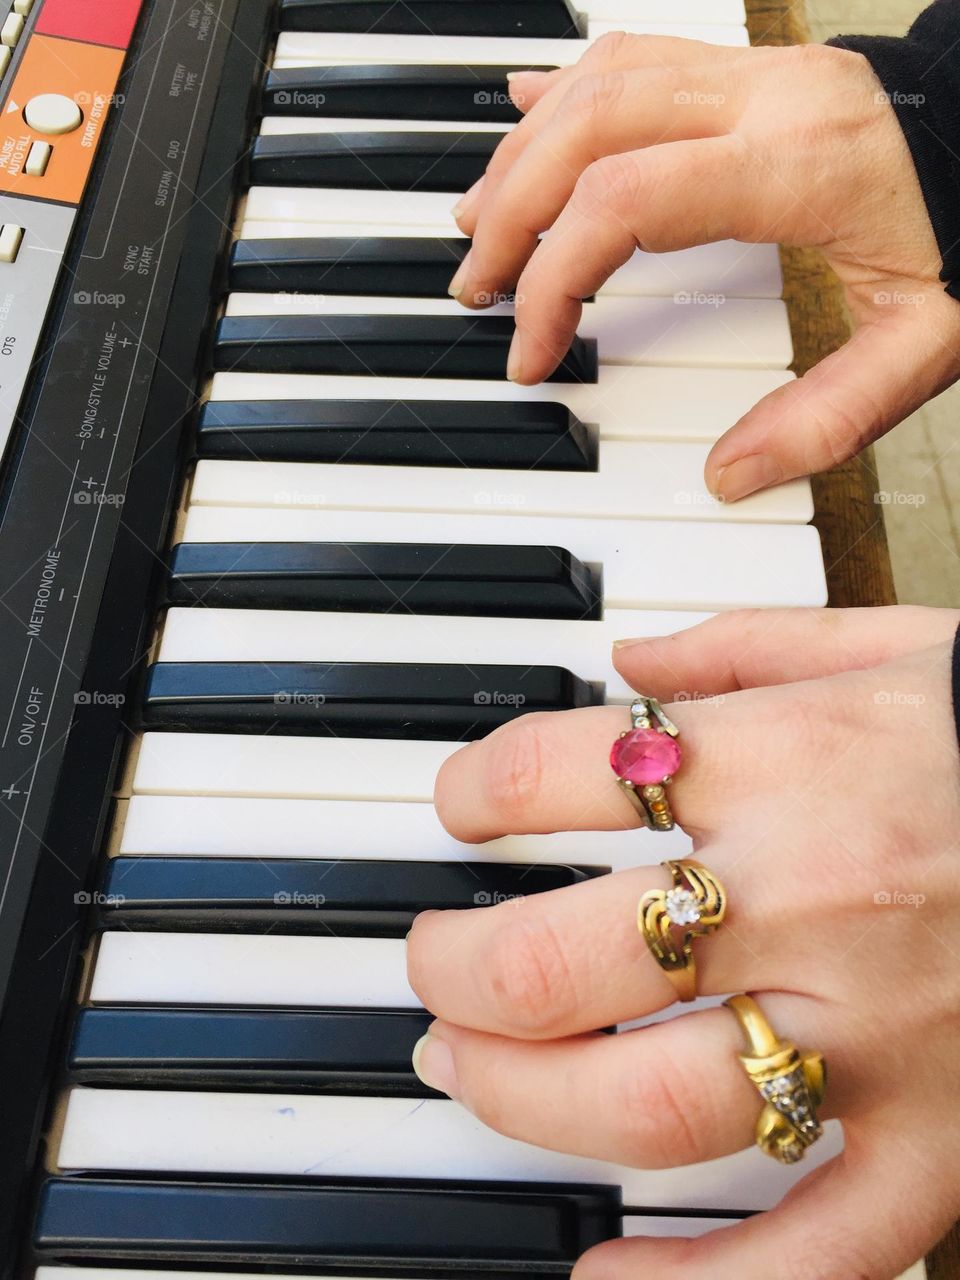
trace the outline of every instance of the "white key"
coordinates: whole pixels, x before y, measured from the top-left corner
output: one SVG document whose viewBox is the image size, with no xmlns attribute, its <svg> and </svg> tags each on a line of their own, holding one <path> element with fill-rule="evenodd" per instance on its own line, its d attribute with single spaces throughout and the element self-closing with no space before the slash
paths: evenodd
<svg viewBox="0 0 960 1280">
<path fill-rule="evenodd" d="M 653 366 L 601 366 L 597 383 L 545 383 L 525 387 L 504 381 L 442 379 L 376 378 L 361 376 L 219 373 L 214 376 L 210 394 L 211 401 L 278 399 L 419 401 L 476 401 L 558 403 L 565 405 L 582 423 L 597 424 L 601 439 L 713 443 L 764 397 L 794 379 L 788 371 L 733 369 L 678 369 Z"/>
<path fill-rule="evenodd" d="M 340 223 L 350 226 L 406 226 L 417 228 L 428 226 L 455 227 L 450 214 L 453 201 L 448 193 L 426 192 L 393 192 L 377 189 L 364 191 L 347 188 L 295 188 L 267 186 L 254 186 L 246 193 L 245 220 L 262 223 Z"/>
<path fill-rule="evenodd" d="M 785 370 L 794 356 L 785 302 L 779 300 L 730 298 L 720 293 L 679 291 L 671 298 L 604 296 L 586 305 L 577 331 L 580 337 L 597 339 L 600 364 L 710 367 L 727 366 Z M 418 298 L 309 294 L 281 292 L 234 294 L 228 299 L 227 314 L 233 316 L 337 315 L 436 316 L 470 319 L 476 317 L 452 298 Z M 504 301 L 484 310 L 483 316 L 513 316 L 513 303 Z"/>
<path fill-rule="evenodd" d="M 280 116 L 263 118 L 259 134 L 267 136 L 313 134 L 332 134 L 356 132 L 369 133 L 395 132 L 412 133 L 448 133 L 452 136 L 469 133 L 507 133 L 513 126 L 504 122 L 455 122 L 420 120 L 331 117 L 309 117 Z"/>
<path fill-rule="evenodd" d="M 539 472 L 310 463 L 240 462 L 202 459 L 197 466 L 190 499 L 193 505 L 311 508 L 331 510 L 442 512 L 496 516 L 574 516 L 578 518 L 657 520 L 685 519 L 724 522 L 809 522 L 813 513 L 809 481 L 800 479 L 730 504 L 719 503 L 704 487 L 703 469 L 708 449 L 705 445 L 605 441 L 601 443 L 597 472 Z"/>
<path fill-rule="evenodd" d="M 138 795 L 128 803 L 120 850 L 125 856 L 205 856 L 469 862 L 598 866 L 622 869 L 688 855 L 692 847 L 689 838 L 678 828 L 666 834 L 643 829 L 596 833 L 570 832 L 506 837 L 479 845 L 460 843 L 443 830 L 432 804 L 376 801 L 300 800 Z"/>
<path fill-rule="evenodd" d="M 592 38 L 611 28 L 637 34 L 672 36 L 737 47 L 750 44 L 745 27 L 713 25 L 653 24 L 614 20 L 601 27 L 588 27 L 588 39 L 490 38 L 483 36 L 413 35 L 313 32 L 283 32 L 278 38 L 274 66 L 277 70 L 342 65 L 516 65 L 521 68 L 534 65 L 565 67 L 577 62 L 590 46 Z"/>
<path fill-rule="evenodd" d="M 704 298 L 721 294 L 725 297 L 778 299 L 782 294 L 783 284 L 778 251 L 775 245 L 746 245 L 731 240 L 674 252 L 654 254 L 638 250 L 597 292 L 597 296 L 673 296 L 681 294 Z M 352 243 L 361 235 L 400 237 L 463 238 L 451 220 L 449 225 L 365 224 L 248 221 L 241 224 L 240 237 L 246 239 L 282 239 L 316 237 L 342 237 Z"/>
<path fill-rule="evenodd" d="M 166 933 L 119 930 L 103 933 L 94 970 L 90 999 L 94 1004 L 173 1004 L 324 1007 L 416 1008 L 421 1004 L 407 982 L 404 939 L 263 934 Z M 285 885 L 277 878 L 278 913 L 283 910 Z"/>
<path fill-rule="evenodd" d="M 640 526 L 631 521 L 570 519 L 561 515 L 549 521 L 527 515 L 467 515 L 326 511 L 301 509 L 193 506 L 188 510 L 183 539 L 190 542 L 230 542 L 323 541 L 408 543 L 423 542 L 500 545 L 509 544 L 559 546 L 602 569 L 605 608 L 716 611 L 745 607 L 822 606 L 828 598 L 818 531 L 799 525 L 753 525 L 651 521 Z"/>
<path fill-rule="evenodd" d="M 669 7 L 670 16 L 674 21 L 689 24 L 713 24 L 722 23 L 741 26 L 747 20 L 743 0 L 673 0 Z M 615 22 L 659 21 L 663 17 L 664 7 L 662 0 L 594 0 L 582 6 L 591 23 L 600 20 Z"/>
<path fill-rule="evenodd" d="M 560 666 L 587 680 L 605 682 L 607 702 L 629 704 L 636 693 L 611 664 L 613 641 L 630 636 L 668 635 L 703 620 L 702 614 L 608 610 L 602 621 L 489 617 L 475 617 L 245 609 L 175 608 L 167 611 L 159 653 L 160 662 L 346 662 L 491 664 L 521 667 Z"/>
<path fill-rule="evenodd" d="M 653 35 L 679 37 L 721 46 L 746 47 L 750 44 L 749 33 L 746 27 L 732 24 L 725 27 L 717 25 L 687 25 L 659 26 L 655 29 L 641 20 L 592 20 L 588 21 L 588 36 L 591 41 L 609 33 L 620 32 L 637 35 Z"/>
<path fill-rule="evenodd" d="M 338 1177 L 492 1179 L 621 1185 L 626 1203 L 699 1207 L 760 1209 L 773 1206 L 791 1185 L 839 1150 L 839 1126 L 835 1123 L 799 1167 L 776 1166 L 754 1146 L 733 1156 L 703 1164 L 662 1171 L 638 1171 L 600 1161 L 548 1151 L 495 1133 L 457 1103 L 447 1099 L 425 1099 L 75 1088 L 70 1091 L 57 1162 L 63 1170 L 119 1170 Z"/>
<path fill-rule="evenodd" d="M 147 733 L 142 736 L 132 789 L 135 794 L 369 800 L 431 804 L 435 777 L 445 760 L 464 745 L 459 742 L 405 741 L 401 750 L 395 740 L 233 734 Z"/>
</svg>

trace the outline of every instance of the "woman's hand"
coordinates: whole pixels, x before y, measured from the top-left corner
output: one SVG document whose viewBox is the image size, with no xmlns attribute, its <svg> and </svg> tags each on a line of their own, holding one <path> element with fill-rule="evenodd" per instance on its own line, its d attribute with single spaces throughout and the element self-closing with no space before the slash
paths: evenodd
<svg viewBox="0 0 960 1280">
<path fill-rule="evenodd" d="M 526 385 L 541 381 L 555 368 L 575 333 L 582 304 L 638 247 L 659 253 L 728 238 L 820 248 L 839 276 L 857 329 L 852 340 L 801 379 L 768 395 L 716 444 L 707 462 L 708 487 L 726 500 L 829 467 L 853 455 L 960 376 L 960 305 L 942 291 L 939 253 L 908 148 L 892 108 L 865 58 L 830 47 L 727 49 L 679 39 L 610 36 L 599 39 L 576 66 L 552 73 L 521 73 L 511 78 L 510 93 L 526 115 L 499 146 L 484 176 L 458 206 L 458 223 L 474 244 L 450 291 L 468 307 L 516 291 L 517 331 L 509 375 Z"/>
<path fill-rule="evenodd" d="M 960 1208 L 960 768 L 951 699 L 950 649 L 960 613 L 905 609 L 729 613 L 673 637 L 619 645 L 615 663 L 635 688 L 666 701 L 683 689 L 692 698 L 665 708 L 681 729 L 684 759 L 670 793 L 677 819 L 694 838 L 697 855 L 728 889 L 727 919 L 719 931 L 696 943 L 699 994 L 753 992 L 779 1034 L 826 1056 L 830 1074 L 822 1117 L 840 1117 L 846 1134 L 844 1154 L 812 1174 L 775 1210 L 696 1240 L 631 1239 L 602 1245 L 580 1260 L 574 1280 L 677 1274 L 688 1280 L 849 1280 L 894 1278 L 945 1232 Z M 635 905 L 645 890 L 670 884 L 662 868 L 646 867 L 496 907 L 422 914 L 408 939 L 410 981 L 437 1021 L 417 1063 L 422 1076 L 503 1133 L 549 1148 L 650 1168 L 687 1164 L 737 1151 L 751 1144 L 761 1101 L 737 1062 L 741 1033 L 728 1010 L 712 1008 L 611 1037 L 594 1029 L 648 1015 L 672 1003 L 675 992 L 636 932 Z M 446 828 L 462 840 L 480 841 L 511 833 L 624 828 L 638 823 L 607 762 L 611 742 L 630 724 L 626 708 L 608 707 L 520 718 L 449 758 L 437 780 L 436 803 Z"/>
</svg>

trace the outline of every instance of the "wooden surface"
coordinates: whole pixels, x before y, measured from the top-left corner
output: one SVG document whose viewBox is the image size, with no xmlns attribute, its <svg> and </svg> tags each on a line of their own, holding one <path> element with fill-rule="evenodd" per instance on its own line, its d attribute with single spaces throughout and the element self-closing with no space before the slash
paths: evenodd
<svg viewBox="0 0 960 1280">
<path fill-rule="evenodd" d="M 878 487 L 872 449 L 860 457 L 814 480 L 815 520 L 823 541 L 831 605 L 839 607 L 895 604 L 895 594 L 882 511 L 875 498 Z M 838 282 L 817 252 L 789 249 L 782 251 L 785 286 L 795 350 L 794 371 L 800 375 L 844 342 L 850 330 Z M 748 20 L 752 44 L 784 45 L 808 42 L 809 37 L 802 0 L 747 0 Z M 960 1280 L 960 1224 L 926 1257 L 928 1280 Z"/>
<path fill-rule="evenodd" d="M 883 520 L 883 508 L 875 501 L 877 482 L 872 451 L 868 450 L 858 458 L 814 480 L 815 518 L 823 543 L 831 606 L 894 604 L 895 594 Z M 802 374 L 845 341 L 850 331 L 838 282 L 817 252 L 788 249 L 783 251 L 785 286 L 795 350 L 794 372 Z M 748 20 L 752 43 L 781 45 L 807 42 L 808 36 L 802 3 L 785 0 L 747 0 Z"/>
</svg>

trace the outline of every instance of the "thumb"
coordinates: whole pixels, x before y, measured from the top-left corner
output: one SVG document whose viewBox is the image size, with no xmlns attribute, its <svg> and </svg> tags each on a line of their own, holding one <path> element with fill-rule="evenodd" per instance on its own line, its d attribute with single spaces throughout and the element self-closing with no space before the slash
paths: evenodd
<svg viewBox="0 0 960 1280">
<path fill-rule="evenodd" d="M 766 396 L 715 444 L 706 462 L 707 488 L 726 501 L 734 501 L 787 480 L 820 472 L 848 459 L 882 435 L 957 378 L 960 371 L 955 353 L 932 329 L 918 321 L 914 307 L 865 323 L 844 346 L 801 377 Z M 953 331 L 960 313 L 951 299 L 942 297 L 957 314 L 947 317 Z"/>
<path fill-rule="evenodd" d="M 889 1156 L 856 1159 L 847 1152 L 810 1174 L 777 1208 L 750 1218 L 738 1226 L 724 1228 L 693 1239 L 639 1237 L 602 1243 L 583 1256 L 574 1269 L 572 1280 L 621 1280 L 628 1276 L 682 1275 L 685 1280 L 710 1280 L 733 1276 L 746 1280 L 784 1280 L 788 1277 L 817 1277 L 821 1280 L 850 1280 L 855 1277 L 890 1280 L 908 1268 L 949 1226 L 952 1219 L 945 1197 L 926 1194 L 936 1188 L 935 1174 L 928 1168 L 910 1184 Z M 913 1185 L 916 1193 L 905 1197 L 903 1185 Z M 889 1144 L 903 1158 L 902 1144 Z"/>
<path fill-rule="evenodd" d="M 710 696 L 731 693 L 744 689 L 807 680 L 879 665 L 911 653 L 950 642 L 960 622 L 960 611 L 895 605 L 887 608 L 746 610 L 724 613 L 671 636 L 617 641 L 613 664 L 631 686 L 664 700 L 674 701 L 680 691 L 693 691 Z"/>
</svg>

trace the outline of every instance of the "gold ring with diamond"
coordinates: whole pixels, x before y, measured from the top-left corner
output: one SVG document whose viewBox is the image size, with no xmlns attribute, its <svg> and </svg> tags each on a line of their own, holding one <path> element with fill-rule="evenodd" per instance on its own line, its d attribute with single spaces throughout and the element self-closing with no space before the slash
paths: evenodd
<svg viewBox="0 0 960 1280">
<path fill-rule="evenodd" d="M 637 919 L 638 927 L 650 951 L 663 971 L 673 984 L 681 1001 L 688 1002 L 696 997 L 696 972 L 692 944 L 694 939 L 715 931 L 723 921 L 726 908 L 726 894 L 720 881 L 703 866 L 691 860 L 684 859 L 662 863 L 671 873 L 674 885 L 668 891 L 652 890 L 645 893 L 638 904 Z"/>
<path fill-rule="evenodd" d="M 815 1110 L 823 1101 L 826 1079 L 826 1065 L 822 1054 L 814 1052 L 800 1053 L 793 1044 L 778 1037 L 753 998 L 745 994 L 731 997 L 724 1003 L 735 1015 L 745 1035 L 749 1051 L 738 1055 L 744 1070 L 765 1101 L 756 1125 L 755 1141 L 764 1153 L 784 1164 L 797 1163 L 823 1132 Z"/>
<path fill-rule="evenodd" d="M 683 758 L 678 740 L 679 731 L 666 715 L 656 698 L 639 695 L 630 707 L 632 728 L 621 733 L 611 748 L 610 763 L 621 788 L 629 798 L 648 828 L 658 831 L 671 831 L 675 824 L 666 790 Z"/>
</svg>

